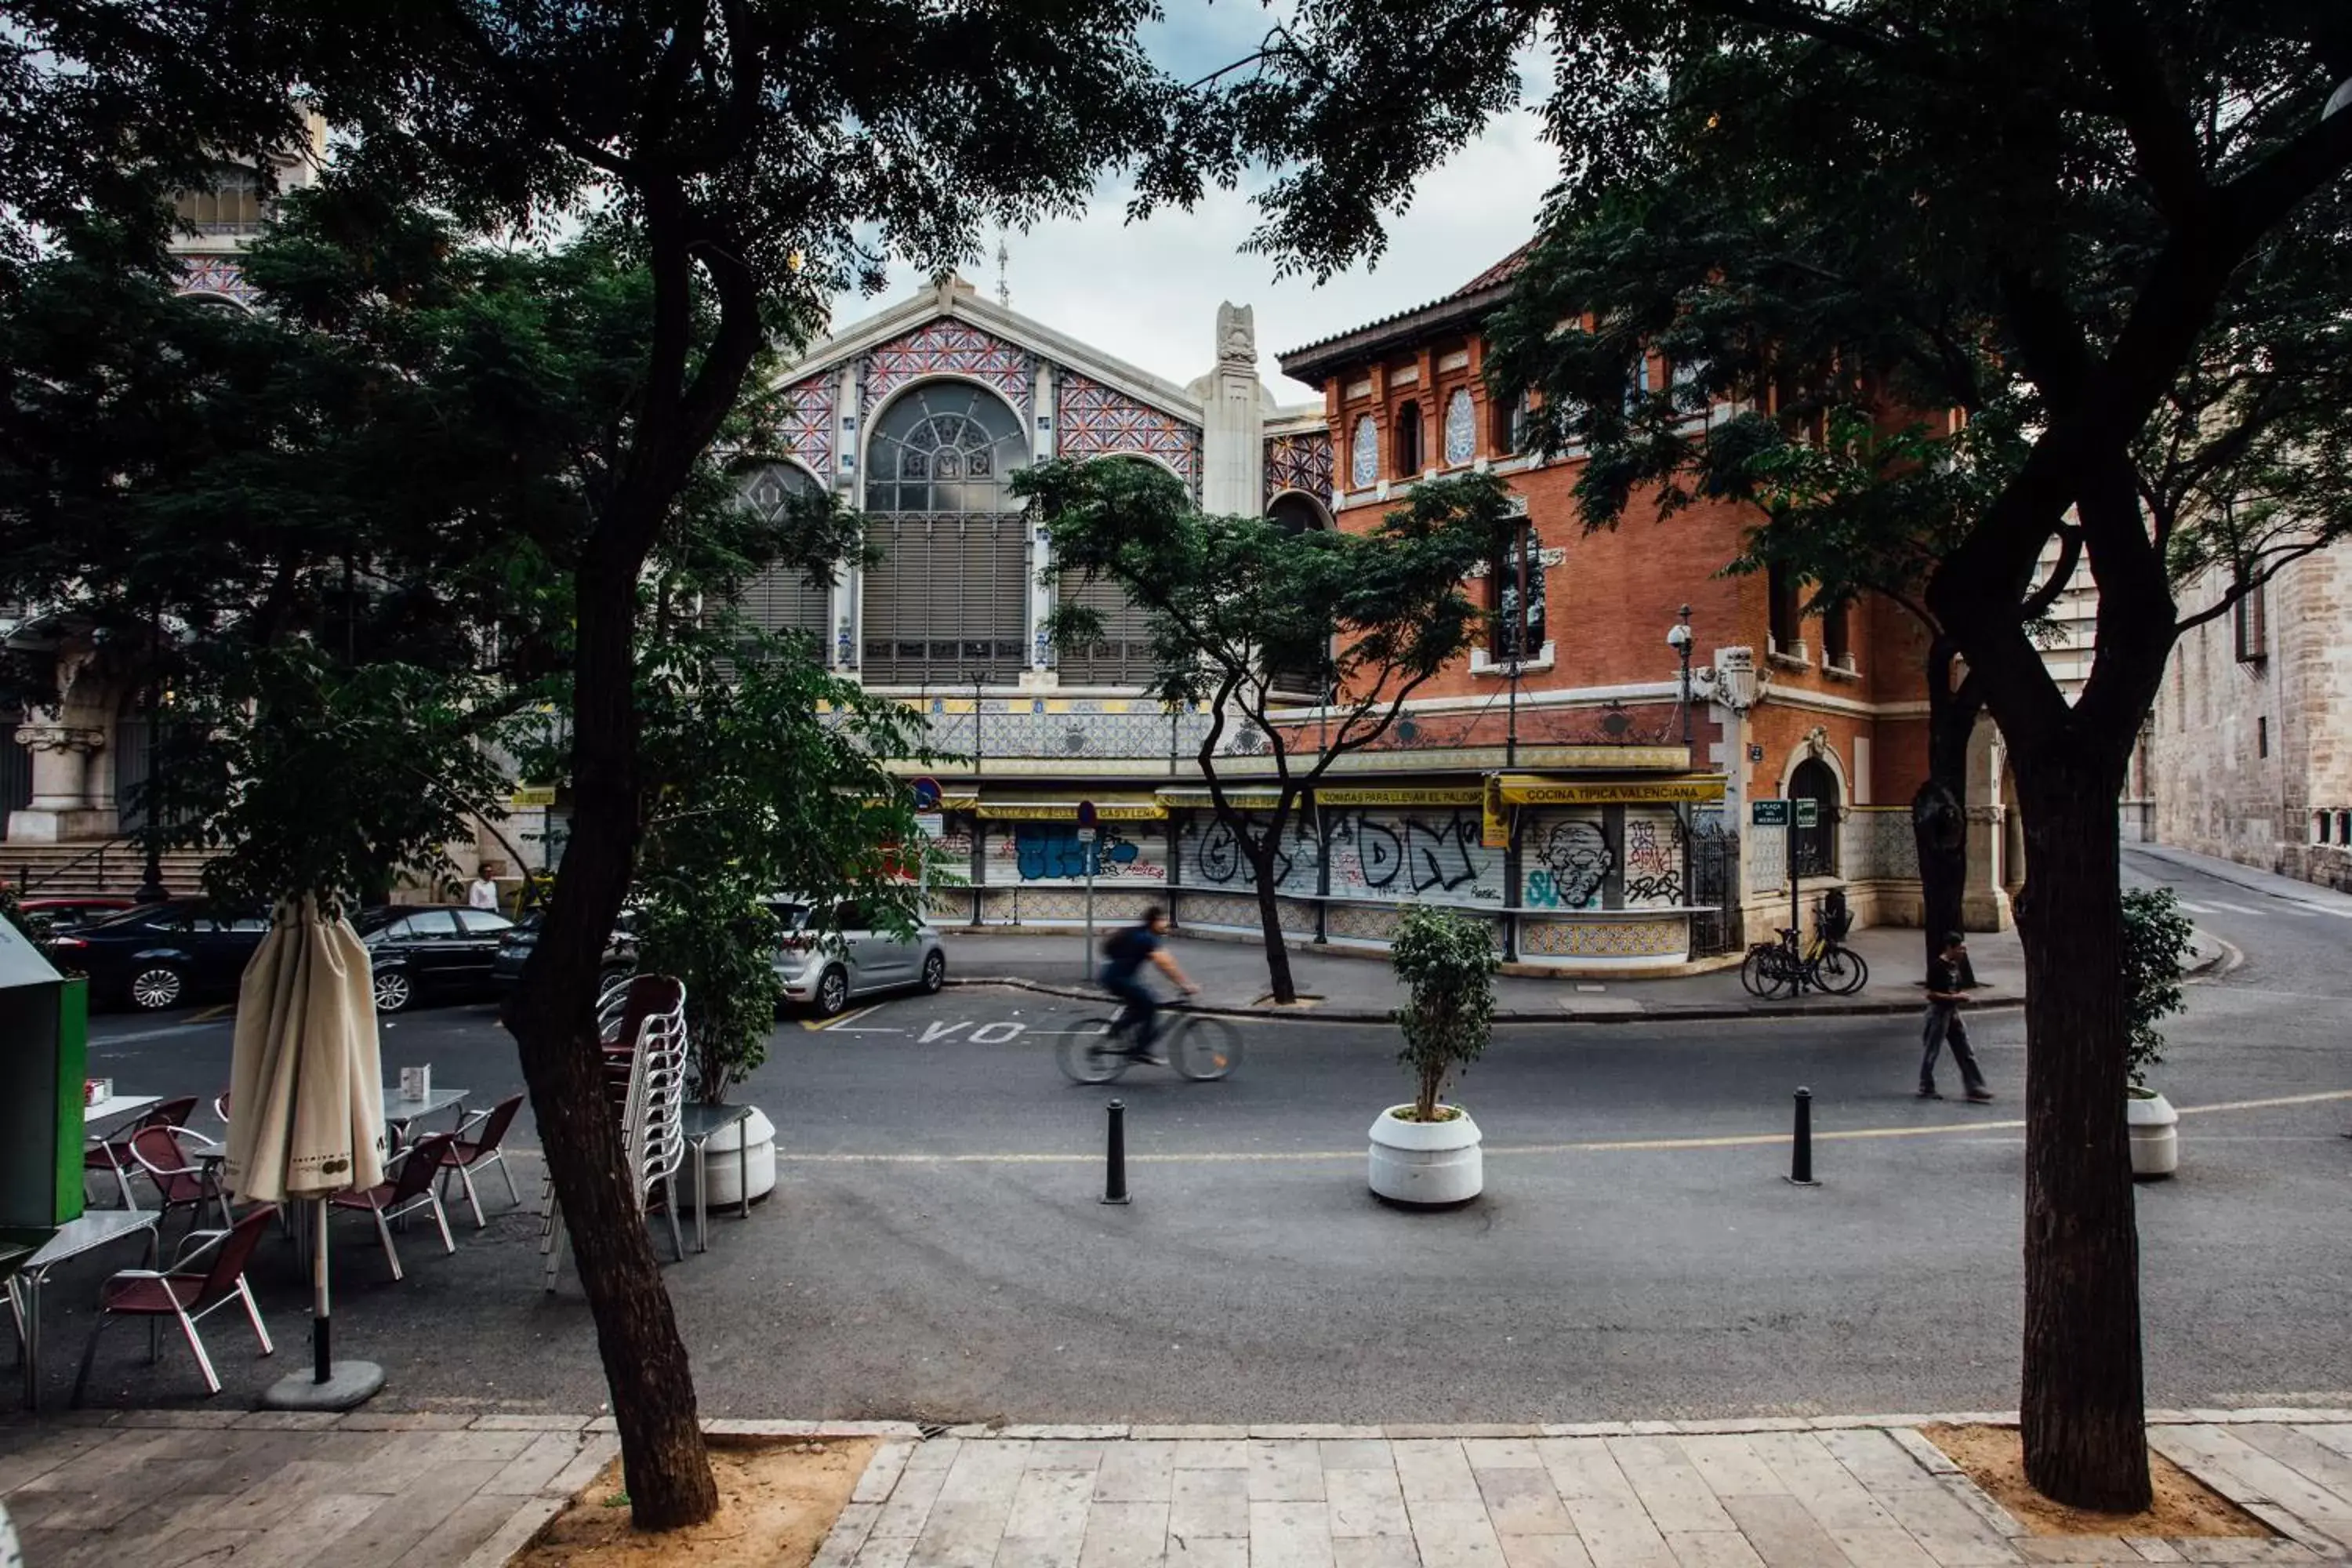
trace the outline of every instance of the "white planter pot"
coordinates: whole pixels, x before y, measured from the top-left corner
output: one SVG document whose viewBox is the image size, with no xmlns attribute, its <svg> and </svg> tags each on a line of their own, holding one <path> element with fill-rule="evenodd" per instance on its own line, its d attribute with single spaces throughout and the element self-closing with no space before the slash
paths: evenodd
<svg viewBox="0 0 2352 1568">
<path fill-rule="evenodd" d="M 755 1106 L 746 1120 L 718 1131 L 708 1140 L 706 1160 L 709 1187 L 706 1208 L 716 1211 L 742 1202 L 741 1183 L 746 1173 L 744 1163 L 739 1163 L 739 1152 L 745 1139 L 749 1140 L 747 1157 L 750 1196 L 755 1201 L 773 1190 L 776 1180 L 773 1123 Z M 681 1182 L 691 1197 L 696 1179 L 695 1162 L 690 1153 L 680 1172 Z"/>
<path fill-rule="evenodd" d="M 1479 1194 L 1484 1185 L 1480 1131 L 1465 1110 L 1447 1121 L 1423 1122 L 1400 1120 L 1393 1112 L 1410 1106 L 1383 1110 L 1370 1129 L 1370 1186 L 1374 1194 L 1395 1203 L 1423 1205 L 1442 1205 L 1462 1203 Z"/>
<path fill-rule="evenodd" d="M 2129 1090 L 2126 1105 L 2133 1176 L 2145 1179 L 2168 1177 L 2176 1172 L 2179 1164 L 2178 1112 L 2160 1094 L 2151 1090 Z"/>
</svg>

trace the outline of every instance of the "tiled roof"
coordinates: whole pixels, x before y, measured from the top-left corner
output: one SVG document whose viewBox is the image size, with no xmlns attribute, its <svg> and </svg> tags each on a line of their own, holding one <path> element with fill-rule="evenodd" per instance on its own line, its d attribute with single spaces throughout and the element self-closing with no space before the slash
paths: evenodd
<svg viewBox="0 0 2352 1568">
<path fill-rule="evenodd" d="M 1293 361 L 1321 359 L 1319 352 L 1342 343 L 1368 350 L 1393 334 L 1383 330 L 1392 328 L 1406 330 L 1441 323 L 1459 314 L 1465 306 L 1483 307 L 1496 301 L 1524 266 L 1535 242 L 1531 239 L 1484 271 L 1454 293 L 1288 351 L 1276 357 L 1287 374 L 1315 379 L 1306 366 L 1294 368 Z"/>
</svg>

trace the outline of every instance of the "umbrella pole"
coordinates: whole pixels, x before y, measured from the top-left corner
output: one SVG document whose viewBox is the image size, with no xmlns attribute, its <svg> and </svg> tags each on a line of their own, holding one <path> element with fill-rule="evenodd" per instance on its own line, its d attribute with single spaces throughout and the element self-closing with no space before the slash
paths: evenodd
<svg viewBox="0 0 2352 1568">
<path fill-rule="evenodd" d="M 316 1201 L 316 1234 L 313 1258 L 314 1313 L 313 1324 L 314 1384 L 324 1385 L 331 1381 L 330 1278 L 328 1261 L 329 1205 L 324 1196 Z"/>
<path fill-rule="evenodd" d="M 261 1402 L 266 1408 L 316 1411 L 349 1411 L 370 1398 L 383 1386 L 384 1375 L 379 1364 L 353 1360 L 336 1364 L 331 1355 L 331 1300 L 329 1250 L 329 1202 L 323 1195 L 316 1200 L 316 1221 L 311 1264 L 314 1293 L 312 1330 L 313 1367 L 310 1374 L 295 1373 L 279 1380 L 266 1392 Z"/>
</svg>

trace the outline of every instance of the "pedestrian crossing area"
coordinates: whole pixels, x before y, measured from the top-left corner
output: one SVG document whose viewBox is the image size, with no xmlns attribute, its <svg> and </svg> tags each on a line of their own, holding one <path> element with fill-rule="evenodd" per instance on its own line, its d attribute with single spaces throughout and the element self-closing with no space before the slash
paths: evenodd
<svg viewBox="0 0 2352 1568">
<path fill-rule="evenodd" d="M 2179 908 L 2190 914 L 2210 915 L 2224 911 L 2253 916 L 2281 914 L 2306 918 L 2330 917 L 2352 921 L 2352 907 L 2332 907 L 2315 905 L 2286 899 L 2275 900 L 2260 908 L 2234 902 L 2218 900 L 2201 901 L 2181 899 L 2177 900 Z"/>
</svg>

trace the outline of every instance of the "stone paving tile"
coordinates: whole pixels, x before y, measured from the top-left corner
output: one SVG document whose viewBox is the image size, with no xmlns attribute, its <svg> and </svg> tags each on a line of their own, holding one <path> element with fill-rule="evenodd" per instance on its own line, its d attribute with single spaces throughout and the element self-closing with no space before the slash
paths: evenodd
<svg viewBox="0 0 2352 1568">
<path fill-rule="evenodd" d="M 1991 1530 L 1979 1517 L 1949 1491 L 1937 1486 L 1871 1488 L 1872 1496 L 1943 1568 L 1977 1568 L 1980 1565 L 2013 1563 L 2021 1560 L 2011 1542 Z"/>
<path fill-rule="evenodd" d="M 1383 1535 L 1369 1537 L 1335 1538 L 1332 1544 L 1334 1568 L 1424 1568 L 1423 1559 L 1411 1535 Z"/>
<path fill-rule="evenodd" d="M 1052 1440 L 1037 1442 L 1031 1451 L 1028 1468 L 1032 1470 L 1060 1470 L 1093 1473 L 1098 1470 L 1104 1455 L 1110 1444 L 1098 1441 Z"/>
<path fill-rule="evenodd" d="M 1490 1468 L 1475 1471 L 1486 1512 L 1496 1533 L 1537 1535 L 1572 1533 L 1573 1526 L 1547 1470 L 1540 1468 Z"/>
<path fill-rule="evenodd" d="M 1326 1470 L 1373 1470 L 1394 1474 L 1395 1465 L 1390 1444 L 1384 1440 L 1323 1440 L 1318 1444 L 1321 1466 Z"/>
<path fill-rule="evenodd" d="M 490 1495 L 533 1495 L 548 1489 L 554 1478 L 568 1469 L 585 1446 L 586 1435 L 575 1432 L 540 1432 L 530 1447 L 496 1471 L 480 1489 Z"/>
<path fill-rule="evenodd" d="M 1311 1440 L 1275 1441 L 1254 1440 L 1250 1445 L 1250 1467 L 1247 1472 L 1248 1495 L 1252 1501 L 1307 1501 L 1321 1503 L 1325 1499 L 1324 1472 L 1318 1442 Z"/>
<path fill-rule="evenodd" d="M 868 1544 L 878 1539 L 903 1539 L 910 1541 L 919 1536 L 949 1472 L 942 1465 L 915 1468 L 915 1460 L 922 1458 L 919 1450 L 900 1475 L 874 1524 Z"/>
<path fill-rule="evenodd" d="M 2024 1538 L 2015 1542 L 2018 1554 L 2030 1563 L 2094 1564 L 2140 1564 L 2149 1560 L 2126 1538 Z M 2172 1560 L 2180 1561 L 2176 1553 Z"/>
<path fill-rule="evenodd" d="M 1941 1568 L 1926 1550 L 1897 1526 L 1888 1525 L 1877 1527 L 1831 1531 L 1831 1539 L 1845 1558 L 1858 1568 Z"/>
<path fill-rule="evenodd" d="M 1163 1558 L 1167 1568 L 1248 1568 L 1251 1561 L 1251 1543 L 1244 1538 L 1202 1537 L 1180 1539 L 1172 1531 Z"/>
<path fill-rule="evenodd" d="M 1391 1442 L 1391 1450 L 1404 1497 L 1409 1500 L 1476 1500 L 1480 1496 L 1475 1479 L 1458 1438 L 1399 1439 Z"/>
<path fill-rule="evenodd" d="M 1670 1548 L 1640 1501 L 1629 1493 L 1622 1496 L 1588 1496 L 1565 1498 L 1570 1515 L 1596 1568 L 1676 1568 Z"/>
<path fill-rule="evenodd" d="M 2352 1496 L 2337 1493 L 2249 1444 L 2236 1430 L 2208 1425 L 2163 1428 L 2150 1434 L 2150 1447 L 2179 1463 L 2200 1465 L 2201 1473 L 2215 1472 L 2239 1489 L 2223 1483 L 2220 1489 L 2243 1502 L 2246 1494 L 2283 1506 L 2301 1517 L 2315 1521 L 2352 1520 Z"/>
<path fill-rule="evenodd" d="M 1425 1563 L 1460 1565 L 1465 1568 L 1505 1568 L 1496 1526 L 1482 1500 L 1408 1500 L 1414 1538 Z"/>
<path fill-rule="evenodd" d="M 1173 1474 L 1168 1529 L 1171 1538 L 1248 1538 L 1250 1531 L 1250 1475 L 1240 1469 L 1178 1469 Z"/>
<path fill-rule="evenodd" d="M 1009 1506 L 1028 1463 L 1032 1444 L 1025 1440 L 1009 1439 L 997 1441 L 968 1442 L 956 1457 L 934 1501 L 939 1506 L 974 1502 L 1000 1502 Z"/>
<path fill-rule="evenodd" d="M 1326 1507 L 1322 1500 L 1253 1500 L 1249 1505 L 1249 1538 L 1252 1568 L 1335 1568 L 1335 1548 Z"/>
<path fill-rule="evenodd" d="M 1189 1469 L 1221 1468 L 1245 1470 L 1251 1466 L 1251 1445 L 1245 1438 L 1185 1439 L 1177 1441 L 1171 1461 L 1173 1468 Z"/>
<path fill-rule="evenodd" d="M 1536 1449 L 1534 1438 L 1516 1437 L 1512 1438 L 1465 1438 L 1463 1444 L 1465 1455 L 1474 1470 L 1496 1468 L 1519 1468 L 1540 1469 L 1543 1463 Z"/>
<path fill-rule="evenodd" d="M 1885 1531 L 1895 1528 L 1892 1518 L 1862 1484 L 1824 1446 L 1822 1434 L 1762 1433 L 1749 1436 L 1750 1445 L 1780 1479 L 1787 1490 L 1798 1498 L 1832 1536 L 1846 1531 Z"/>
<path fill-rule="evenodd" d="M 1082 1540 L 1094 1481 L 1088 1470 L 1032 1468 L 1021 1477 L 1002 1531 L 1005 1536 L 1037 1541 Z"/>
<path fill-rule="evenodd" d="M 1012 1497 L 950 1500 L 943 1494 L 930 1510 L 908 1560 L 908 1568 L 991 1568 L 1013 1505 Z"/>
<path fill-rule="evenodd" d="M 1083 1538 L 1078 1536 L 1035 1538 L 1008 1535 L 1000 1542 L 992 1568 L 1076 1568 L 1080 1559 Z"/>
<path fill-rule="evenodd" d="M 886 1501 L 912 1454 L 915 1444 L 898 1442 L 880 1444 L 870 1458 L 853 1489 L 851 1500 L 855 1503 L 881 1503 Z"/>
<path fill-rule="evenodd" d="M 1591 1559 L 1580 1538 L 1573 1535 L 1514 1535 L 1506 1533 L 1498 1536 L 1507 1568 L 1591 1568 Z"/>
<path fill-rule="evenodd" d="M 1736 1526 L 1681 1447 L 1679 1437 L 1639 1436 L 1604 1440 L 1612 1458 L 1662 1532 L 1712 1533 L 1736 1530 Z"/>
<path fill-rule="evenodd" d="M 898 1537 L 870 1537 L 859 1550 L 854 1560 L 854 1568 L 905 1568 L 913 1551 L 916 1538 L 912 1536 Z"/>
<path fill-rule="evenodd" d="M 1107 1448 L 1097 1474 L 1092 1495 L 1097 1503 L 1157 1503 L 1163 1513 L 1171 1495 L 1174 1453 L 1174 1446 L 1164 1444 L 1133 1444 Z"/>
<path fill-rule="evenodd" d="M 1079 1568 L 1156 1568 L 1164 1562 L 1169 1509 L 1167 1500 L 1103 1500 L 1098 1498 L 1089 1510 L 1079 1560 Z"/>
<path fill-rule="evenodd" d="M 1850 1568 L 1849 1561 L 1820 1523 L 1798 1499 L 1784 1492 L 1755 1494 L 1724 1493 L 1719 1500 L 1769 1568 Z M 1875 1568 L 1870 1564 L 1860 1564 L 1857 1568 Z"/>
<path fill-rule="evenodd" d="M 2352 1457 L 2291 1426 L 2263 1422 L 2231 1427 L 2232 1434 L 2242 1442 L 2287 1467 L 2315 1485 L 2326 1489 L 2340 1499 L 2352 1500 Z M 2352 1514 L 2350 1502 L 2338 1517 Z"/>
<path fill-rule="evenodd" d="M 1677 1439 L 1683 1455 L 1719 1500 L 1738 1495 L 1764 1495 L 1785 1491 L 1778 1478 L 1756 1453 L 1744 1436 L 1726 1435 L 1687 1435 Z"/>
<path fill-rule="evenodd" d="M 1411 1535 L 1411 1524 L 1399 1479 L 1393 1470 L 1341 1469 L 1326 1471 L 1327 1510 L 1330 1531 L 1336 1539 Z"/>
<path fill-rule="evenodd" d="M 1680 1568 L 1762 1568 L 1762 1559 L 1738 1529 L 1721 1531 L 1666 1531 L 1667 1544 Z"/>
</svg>

